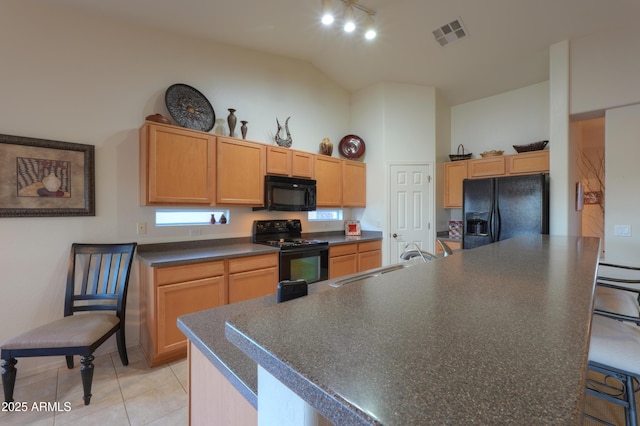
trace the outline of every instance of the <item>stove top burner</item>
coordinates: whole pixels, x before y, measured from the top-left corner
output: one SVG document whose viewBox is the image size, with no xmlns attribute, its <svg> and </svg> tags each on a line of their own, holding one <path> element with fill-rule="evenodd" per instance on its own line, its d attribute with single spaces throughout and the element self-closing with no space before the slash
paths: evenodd
<svg viewBox="0 0 640 426">
<path fill-rule="evenodd" d="M 282 248 L 289 247 L 311 246 L 316 245 L 324 245 L 329 244 L 325 241 L 316 240 L 294 239 L 286 239 L 282 238 L 284 239 L 263 241 L 264 242 L 256 241 L 259 243 L 268 245 Z"/>
<path fill-rule="evenodd" d="M 278 247 L 282 250 L 289 250 L 299 248 L 305 248 L 315 246 L 324 246 L 328 245 L 328 241 L 314 240 L 309 240 L 300 238 L 302 229 L 300 220 L 295 219 L 289 220 L 270 220 L 254 221 L 253 227 L 252 242 L 271 246 Z"/>
</svg>

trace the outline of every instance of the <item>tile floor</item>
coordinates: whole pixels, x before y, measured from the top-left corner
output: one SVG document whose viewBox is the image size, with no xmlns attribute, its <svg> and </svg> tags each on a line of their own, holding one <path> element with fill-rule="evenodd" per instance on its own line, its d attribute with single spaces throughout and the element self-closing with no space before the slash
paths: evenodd
<svg viewBox="0 0 640 426">
<path fill-rule="evenodd" d="M 82 399 L 83 393 L 79 369 L 79 358 L 72 370 L 62 367 L 30 376 L 20 370 L 20 364 L 17 365 L 18 371 L 14 396 L 14 401 L 27 402 L 27 412 L 12 412 L 0 411 L 0 425 L 7 425 L 143 425 L 162 425 L 175 426 L 188 424 L 187 391 L 187 363 L 186 359 L 150 369 L 139 348 L 128 348 L 129 366 L 123 367 L 117 352 L 96 357 L 91 401 L 90 405 L 85 406 Z M 59 411 L 33 410 L 33 402 L 37 403 L 46 402 L 53 403 L 58 402 Z M 70 409 L 64 410 L 70 405 Z"/>
</svg>

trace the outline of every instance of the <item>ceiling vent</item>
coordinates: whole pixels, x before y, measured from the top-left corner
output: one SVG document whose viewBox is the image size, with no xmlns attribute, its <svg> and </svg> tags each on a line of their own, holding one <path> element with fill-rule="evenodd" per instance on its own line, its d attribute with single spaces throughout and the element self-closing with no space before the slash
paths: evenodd
<svg viewBox="0 0 640 426">
<path fill-rule="evenodd" d="M 466 37 L 468 34 L 467 30 L 464 27 L 462 22 L 460 18 L 458 18 L 453 21 L 432 31 L 436 41 L 438 42 L 441 47 L 446 46 Z"/>
</svg>

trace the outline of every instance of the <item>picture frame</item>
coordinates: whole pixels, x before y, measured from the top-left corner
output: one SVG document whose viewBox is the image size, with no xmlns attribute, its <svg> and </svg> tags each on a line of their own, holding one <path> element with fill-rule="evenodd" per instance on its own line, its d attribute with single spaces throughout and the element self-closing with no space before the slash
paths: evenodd
<svg viewBox="0 0 640 426">
<path fill-rule="evenodd" d="M 602 199 L 602 192 L 600 191 L 591 191 L 589 192 L 585 192 L 584 195 L 584 205 L 600 204 Z"/>
<path fill-rule="evenodd" d="M 360 221 L 356 220 L 348 220 L 344 222 L 345 235 L 348 236 L 360 236 L 361 234 L 361 228 Z"/>
<path fill-rule="evenodd" d="M 95 147 L 91 145 L 0 134 L 0 217 L 54 217 L 77 216 L 95 216 Z"/>
</svg>

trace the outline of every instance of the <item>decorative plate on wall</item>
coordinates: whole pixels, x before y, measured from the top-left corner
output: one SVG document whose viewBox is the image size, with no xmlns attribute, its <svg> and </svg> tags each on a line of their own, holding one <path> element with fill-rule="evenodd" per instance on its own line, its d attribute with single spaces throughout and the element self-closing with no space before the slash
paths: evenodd
<svg viewBox="0 0 640 426">
<path fill-rule="evenodd" d="M 175 121 L 180 125 L 187 128 L 208 132 L 213 128 L 215 121 L 215 114 L 211 105 L 205 96 L 193 87 L 183 84 L 173 84 L 166 90 L 165 97 L 165 102 L 169 112 Z"/>
<path fill-rule="evenodd" d="M 353 135 L 348 135 L 343 137 L 339 144 L 339 151 L 341 155 L 349 159 L 353 159 L 361 157 L 365 151 L 365 143 L 359 136 Z"/>
</svg>

